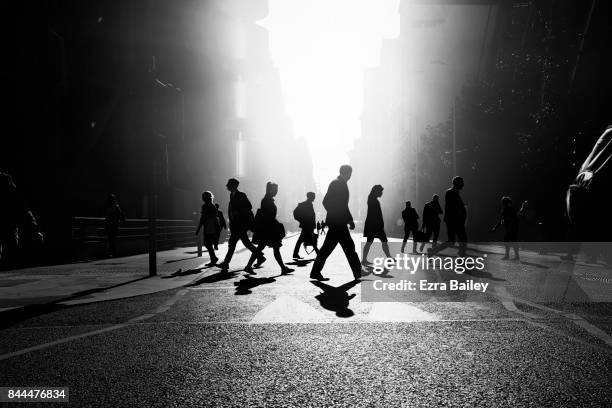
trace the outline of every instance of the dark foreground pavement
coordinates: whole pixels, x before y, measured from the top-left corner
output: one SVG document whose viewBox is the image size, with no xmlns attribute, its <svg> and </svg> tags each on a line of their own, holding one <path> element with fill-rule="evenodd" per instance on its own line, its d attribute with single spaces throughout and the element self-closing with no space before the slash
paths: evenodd
<svg viewBox="0 0 612 408">
<path fill-rule="evenodd" d="M 537 258 L 538 267 L 531 273 L 526 264 L 501 264 L 479 279 L 495 285 L 491 292 L 475 300 L 456 302 L 361 302 L 361 287 L 373 278 L 368 275 L 361 284 L 352 283 L 341 250 L 337 250 L 324 272 L 332 280 L 316 285 L 307 279 L 311 264 L 300 261 L 291 275 L 279 275 L 272 256 L 254 278 L 238 270 L 246 261 L 246 253 L 239 254 L 227 275 L 213 268 L 187 286 L 147 295 L 63 308 L 23 319 L 0 333 L 0 386 L 24 386 L 70 387 L 70 406 L 314 406 L 378 406 L 382 407 L 489 406 L 612 406 L 612 347 L 608 344 L 611 320 L 610 302 L 583 302 L 543 299 L 542 292 L 525 285 L 527 274 L 550 287 L 552 282 L 565 282 L 563 270 L 552 266 L 552 259 Z M 596 287 L 578 280 L 567 287 L 580 286 L 580 296 L 604 298 L 609 289 L 600 279 Z M 293 244 L 289 241 L 282 249 L 288 256 Z M 594 269 L 589 276 L 608 273 Z M 537 263 L 527 255 L 526 263 Z"/>
</svg>

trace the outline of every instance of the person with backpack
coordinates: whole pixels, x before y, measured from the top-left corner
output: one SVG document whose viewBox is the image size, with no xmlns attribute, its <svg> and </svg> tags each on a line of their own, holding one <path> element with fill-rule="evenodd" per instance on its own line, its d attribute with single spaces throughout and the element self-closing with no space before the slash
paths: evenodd
<svg viewBox="0 0 612 408">
<path fill-rule="evenodd" d="M 214 244 L 217 238 L 217 234 L 220 229 L 217 209 L 213 203 L 214 195 L 209 191 L 202 192 L 202 198 L 203 204 L 201 208 L 201 217 L 195 234 L 198 235 L 201 228 L 203 230 L 203 239 L 204 245 L 208 251 L 210 258 L 210 262 L 206 266 L 214 266 L 218 260 L 214 250 Z"/>
<path fill-rule="evenodd" d="M 292 213 L 294 217 L 299 223 L 299 227 L 301 231 L 293 251 L 293 259 L 302 259 L 299 255 L 299 250 L 301 245 L 308 246 L 312 246 L 315 253 L 318 253 L 317 242 L 317 235 L 314 231 L 317 226 L 315 221 L 316 217 L 313 205 L 315 198 L 315 192 L 308 192 L 306 195 L 306 200 L 299 203 Z"/>
<path fill-rule="evenodd" d="M 260 251 L 250 241 L 246 231 L 254 228 L 254 217 L 252 211 L 252 206 L 245 193 L 238 190 L 239 182 L 236 178 L 230 178 L 227 183 L 226 187 L 230 193 L 230 199 L 228 209 L 230 236 L 228 244 L 228 249 L 224 261 L 216 265 L 223 270 L 228 270 L 230 262 L 236 247 L 237 242 L 240 240 L 246 248 L 256 255 L 258 259 L 258 265 L 261 265 L 266 259 Z"/>
<path fill-rule="evenodd" d="M 266 246 L 273 248 L 274 257 L 281 268 L 281 274 L 286 274 L 294 271 L 293 269 L 286 266 L 283 261 L 280 251 L 282 244 L 282 240 L 285 236 L 285 231 L 284 227 L 276 218 L 277 212 L 277 208 L 274 202 L 274 198 L 278 192 L 278 184 L 269 181 L 266 185 L 266 193 L 264 197 L 261 201 L 261 205 L 255 217 L 255 229 L 253 238 L 253 242 L 258 244 L 257 252 L 253 252 L 244 271 L 250 274 L 254 274 L 252 265 L 258 256 Z"/>
</svg>

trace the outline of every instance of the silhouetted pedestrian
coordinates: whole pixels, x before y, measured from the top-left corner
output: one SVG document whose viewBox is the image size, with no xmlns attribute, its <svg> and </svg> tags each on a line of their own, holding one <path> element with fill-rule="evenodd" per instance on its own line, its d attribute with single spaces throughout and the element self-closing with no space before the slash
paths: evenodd
<svg viewBox="0 0 612 408">
<path fill-rule="evenodd" d="M 252 206 L 245 193 L 238 190 L 239 181 L 231 177 L 225 185 L 230 193 L 230 201 L 228 207 L 230 234 L 228 245 L 228 249 L 224 261 L 217 265 L 223 270 L 229 269 L 229 263 L 233 255 L 238 240 L 240 240 L 247 249 L 256 254 L 260 265 L 265 261 L 265 257 L 261 253 L 251 242 L 248 237 L 247 231 L 254 228 L 254 217 L 252 211 Z"/>
<path fill-rule="evenodd" d="M 116 257 L 116 239 L 120 223 L 125 221 L 125 216 L 119 205 L 115 195 L 113 194 L 108 194 L 105 212 L 105 229 L 108 241 L 109 257 Z"/>
<path fill-rule="evenodd" d="M 325 235 L 326 233 L 326 228 L 328 228 L 328 227 L 325 221 L 324 221 L 322 222 L 321 223 L 321 235 Z"/>
<path fill-rule="evenodd" d="M 220 209 L 218 203 L 214 203 L 215 207 L 217 211 L 217 215 L 219 223 L 219 228 L 216 235 L 214 243 L 214 249 L 218 251 L 219 240 L 220 242 L 220 236 L 223 229 L 227 229 L 227 225 L 223 213 Z"/>
<path fill-rule="evenodd" d="M 379 199 L 383 194 L 383 187 L 380 185 L 374 185 L 371 190 L 368 196 L 367 203 L 368 208 L 364 228 L 364 235 L 366 238 L 366 242 L 363 249 L 362 259 L 361 264 L 365 266 L 369 265 L 367 259 L 370 248 L 375 238 L 379 239 L 381 241 L 384 254 L 389 258 L 391 258 L 386 234 L 384 230 L 384 221 Z"/>
<path fill-rule="evenodd" d="M 439 203 L 439 195 L 434 194 L 431 201 L 425 204 L 423 210 L 423 220 L 422 220 L 426 241 L 421 243 L 420 251 L 422 252 L 426 244 L 433 235 L 432 243 L 432 247 L 436 247 L 439 236 L 441 221 L 439 217 L 443 212 Z"/>
<path fill-rule="evenodd" d="M 203 243 L 209 253 L 210 261 L 206 266 L 211 266 L 215 265 L 218 259 L 214 251 L 214 245 L 217 239 L 220 229 L 217 209 L 213 203 L 214 195 L 209 191 L 205 191 L 202 195 L 203 204 L 201 208 L 201 217 L 195 234 L 198 235 L 201 228 L 203 231 Z"/>
<path fill-rule="evenodd" d="M 445 196 L 444 221 L 446 225 L 448 234 L 448 240 L 442 244 L 434 248 L 428 249 L 428 255 L 431 256 L 455 244 L 458 239 L 459 242 L 459 256 L 466 256 L 467 236 L 465 228 L 465 222 L 467 217 L 467 213 L 465 205 L 460 195 L 460 191 L 464 188 L 464 181 L 462 177 L 457 176 L 452 179 L 452 187 L 446 191 Z"/>
<path fill-rule="evenodd" d="M 510 246 L 513 247 L 515 255 L 514 260 L 518 260 L 520 259 L 518 243 L 517 244 L 518 236 L 518 217 L 517 212 L 513 206 L 511 198 L 505 195 L 502 199 L 502 210 L 498 221 L 491 231 L 495 232 L 498 227 L 503 224 L 505 228 L 504 242 L 505 244 L 505 256 L 501 259 L 505 260 L 509 259 Z"/>
<path fill-rule="evenodd" d="M 284 264 L 280 251 L 282 244 L 282 240 L 285 236 L 285 230 L 283 225 L 276 218 L 277 212 L 277 208 L 274 202 L 274 198 L 278 192 L 278 184 L 269 181 L 266 186 L 266 193 L 264 197 L 261 201 L 261 205 L 255 218 L 255 229 L 253 238 L 253 242 L 258 244 L 257 250 L 260 255 L 266 246 L 273 248 L 274 257 L 281 268 L 281 273 L 283 274 L 292 272 L 293 270 Z M 254 273 L 252 266 L 258 254 L 254 252 L 251 256 L 245 269 L 245 272 L 252 274 Z"/>
<path fill-rule="evenodd" d="M 321 222 L 319 221 L 317 221 L 316 225 L 317 235 L 320 235 L 321 233 Z"/>
<path fill-rule="evenodd" d="M 27 251 L 31 250 L 34 244 L 41 244 L 44 238 L 34 215 L 27 207 L 10 175 L 6 173 L 0 172 L 0 266 L 13 266 L 20 257 L 18 255 L 20 247 Z M 31 253 L 29 258 L 32 258 Z"/>
<path fill-rule="evenodd" d="M 298 259 L 302 259 L 299 255 L 299 249 L 302 244 L 312 246 L 315 253 L 318 253 L 317 243 L 318 231 L 316 235 L 314 232 L 315 228 L 320 226 L 320 224 L 315 222 L 316 217 L 313 205 L 315 198 L 315 192 L 308 192 L 306 195 L 306 200 L 298 204 L 293 213 L 294 217 L 299 223 L 301 231 L 293 251 L 293 258 Z"/>
<path fill-rule="evenodd" d="M 413 246 L 412 253 L 417 253 L 417 244 L 418 222 L 419 217 L 415 209 L 411 205 L 411 201 L 406 201 L 405 205 L 405 209 L 401 213 L 404 224 L 404 237 L 402 243 L 401 250 L 402 254 L 405 250 L 406 243 L 409 238 L 411 233 L 413 238 Z"/>
<path fill-rule="evenodd" d="M 349 197 L 349 190 L 346 182 L 351 178 L 352 172 L 351 166 L 347 165 L 340 166 L 339 176 L 330 183 L 326 194 L 323 200 L 323 205 L 327 212 L 326 223 L 329 229 L 322 246 L 313 264 L 310 276 L 311 279 L 322 280 L 327 280 L 322 276 L 321 271 L 329 255 L 331 254 L 338 243 L 341 245 L 349 263 L 355 280 L 361 279 L 361 266 L 358 255 L 355 251 L 355 245 L 350 233 L 349 226 L 351 230 L 355 228 L 353 219 L 348 207 Z"/>
</svg>

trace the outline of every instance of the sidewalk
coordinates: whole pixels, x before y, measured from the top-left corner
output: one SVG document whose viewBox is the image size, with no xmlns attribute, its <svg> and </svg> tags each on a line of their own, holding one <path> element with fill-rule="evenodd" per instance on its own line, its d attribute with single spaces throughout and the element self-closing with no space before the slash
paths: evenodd
<svg viewBox="0 0 612 408">
<path fill-rule="evenodd" d="M 204 273 L 206 269 L 192 274 L 182 275 L 176 271 L 196 270 L 210 260 L 205 250 L 202 257 L 197 257 L 197 247 L 187 247 L 157 252 L 157 276 L 149 278 L 148 258 L 147 254 L 77 263 L 27 268 L 0 272 L 0 312 L 29 305 L 51 303 L 70 305 L 141 295 L 179 287 L 189 283 Z M 220 253 L 224 254 L 227 243 L 220 247 Z"/>
</svg>

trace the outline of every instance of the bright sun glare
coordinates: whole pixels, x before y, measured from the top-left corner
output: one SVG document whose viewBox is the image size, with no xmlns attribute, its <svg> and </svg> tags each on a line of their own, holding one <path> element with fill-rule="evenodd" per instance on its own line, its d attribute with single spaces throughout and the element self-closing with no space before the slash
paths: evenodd
<svg viewBox="0 0 612 408">
<path fill-rule="evenodd" d="M 363 77 L 365 68 L 378 65 L 382 38 L 397 37 L 399 27 L 398 0 L 270 0 L 268 18 L 258 22 L 269 30 L 271 52 L 274 63 L 279 68 L 287 110 L 293 121 L 295 136 L 307 140 L 313 159 L 315 180 L 322 190 L 336 174 L 339 165 L 348 162 L 347 152 L 352 148 L 353 141 L 361 135 L 360 118 L 363 102 Z"/>
</svg>

